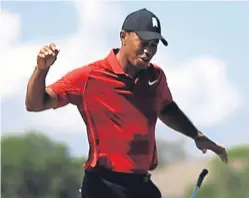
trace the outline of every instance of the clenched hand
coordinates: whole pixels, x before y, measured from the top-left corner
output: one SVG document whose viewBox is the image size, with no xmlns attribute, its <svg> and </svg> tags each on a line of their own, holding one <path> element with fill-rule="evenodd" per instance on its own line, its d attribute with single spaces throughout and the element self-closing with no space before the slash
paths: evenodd
<svg viewBox="0 0 249 198">
<path fill-rule="evenodd" d="M 58 52 L 59 54 L 59 49 L 56 47 L 54 43 L 50 43 L 52 44 L 47 45 L 42 48 L 38 54 L 37 59 L 37 65 L 38 69 L 43 70 L 49 69 L 48 68 L 52 65 L 53 65 L 57 58 Z"/>
</svg>

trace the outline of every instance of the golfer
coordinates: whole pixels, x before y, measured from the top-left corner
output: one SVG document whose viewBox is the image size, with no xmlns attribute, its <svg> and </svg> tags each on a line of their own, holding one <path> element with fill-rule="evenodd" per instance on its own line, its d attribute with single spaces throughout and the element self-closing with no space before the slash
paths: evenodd
<svg viewBox="0 0 249 198">
<path fill-rule="evenodd" d="M 36 112 L 59 108 L 69 104 L 75 105 L 82 117 L 86 126 L 89 144 L 89 154 L 88 159 L 84 164 L 85 171 L 82 188 L 82 198 L 161 198 L 161 192 L 152 181 L 149 172 L 157 167 L 158 162 L 155 135 L 155 127 L 158 118 L 169 127 L 193 139 L 197 147 L 204 153 L 208 150 L 215 152 L 226 164 L 227 156 L 225 149 L 209 139 L 194 126 L 174 101 L 167 83 L 164 71 L 157 65 L 150 62 L 156 53 L 159 42 L 167 46 L 167 42 L 161 33 L 161 25 L 158 17 L 147 9 L 140 9 L 128 15 L 124 21 L 120 34 L 121 46 L 110 50 L 106 57 L 102 59 L 72 70 L 52 84 L 46 86 L 45 82 L 47 74 L 57 58 L 59 51 L 54 43 L 42 47 L 38 55 L 36 68 L 28 83 L 26 98 L 26 110 Z"/>
</svg>

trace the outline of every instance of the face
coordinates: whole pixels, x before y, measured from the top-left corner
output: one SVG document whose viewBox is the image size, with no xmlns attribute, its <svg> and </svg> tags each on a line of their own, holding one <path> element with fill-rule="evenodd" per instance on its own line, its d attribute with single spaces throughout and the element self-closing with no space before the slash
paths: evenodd
<svg viewBox="0 0 249 198">
<path fill-rule="evenodd" d="M 148 66 L 149 61 L 151 60 L 156 53 L 159 40 L 154 40 L 146 41 L 142 40 L 138 37 L 136 33 L 132 32 L 123 32 L 125 31 L 121 32 L 122 48 L 123 48 L 127 59 L 130 64 L 136 67 L 137 70 L 146 69 Z"/>
</svg>

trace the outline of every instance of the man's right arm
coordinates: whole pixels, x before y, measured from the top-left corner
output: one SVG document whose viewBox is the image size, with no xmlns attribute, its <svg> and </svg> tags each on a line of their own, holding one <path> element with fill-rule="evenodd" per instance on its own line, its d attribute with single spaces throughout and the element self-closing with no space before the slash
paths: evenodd
<svg viewBox="0 0 249 198">
<path fill-rule="evenodd" d="M 27 111 L 41 111 L 43 110 L 52 108 L 56 106 L 57 102 L 57 97 L 55 93 L 50 89 L 45 88 L 45 82 L 47 74 L 51 66 L 56 61 L 59 51 L 57 47 L 56 47 L 54 43 L 45 46 L 41 48 L 37 56 L 37 64 L 35 70 L 30 79 L 28 83 L 25 103 Z"/>
<path fill-rule="evenodd" d="M 54 108 L 58 108 L 66 105 L 70 103 L 76 105 L 81 104 L 83 96 L 82 96 L 88 77 L 90 71 L 88 67 L 74 69 L 66 74 L 61 78 L 48 86 L 45 85 L 46 77 L 50 67 L 55 61 L 59 52 L 59 51 L 53 43 L 48 46 L 44 46 L 40 51 L 37 57 L 37 65 L 33 74 L 30 79 L 28 83 L 26 97 L 26 109 L 29 111 L 42 111 L 48 109 Z"/>
<path fill-rule="evenodd" d="M 50 69 L 41 70 L 37 67 L 36 66 L 35 70 L 28 83 L 25 103 L 27 112 L 28 111 L 42 111 L 48 109 L 53 108 L 57 106 L 57 97 L 55 93 L 50 88 L 46 88 L 45 82 L 47 74 L 49 70 Z"/>
</svg>

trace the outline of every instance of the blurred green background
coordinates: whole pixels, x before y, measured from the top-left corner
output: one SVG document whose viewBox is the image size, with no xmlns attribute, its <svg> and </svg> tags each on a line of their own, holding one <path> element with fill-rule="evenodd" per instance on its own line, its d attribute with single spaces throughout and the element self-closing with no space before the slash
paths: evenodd
<svg viewBox="0 0 249 198">
<path fill-rule="evenodd" d="M 2 179 L 1 188 L 2 198 L 80 198 L 79 190 L 84 172 L 82 166 L 86 158 L 84 156 L 76 158 L 70 155 L 68 147 L 63 143 L 53 141 L 41 133 L 34 131 L 30 131 L 23 135 L 6 135 L 2 137 L 1 142 L 1 175 Z M 161 139 L 156 142 L 158 142 L 159 157 L 160 163 L 158 168 L 155 172 L 154 182 L 157 183 L 162 191 L 163 197 L 180 198 L 190 197 L 199 173 L 202 168 L 208 167 L 209 173 L 198 193 L 198 198 L 249 198 L 249 146 L 244 146 L 233 148 L 229 148 L 229 164 L 225 165 L 217 158 L 208 160 L 204 167 L 203 165 L 196 167 L 183 164 L 188 162 L 181 142 L 166 142 Z M 187 183 L 183 189 L 179 183 L 179 187 L 177 191 L 177 183 L 172 182 L 168 185 L 166 180 L 173 181 L 172 176 L 181 178 L 188 177 L 191 171 L 193 172 L 192 176 L 192 180 Z M 177 169 L 179 164 L 182 164 L 183 172 L 179 171 L 172 172 L 172 167 Z M 175 188 L 176 192 L 166 192 L 171 188 Z"/>
</svg>

